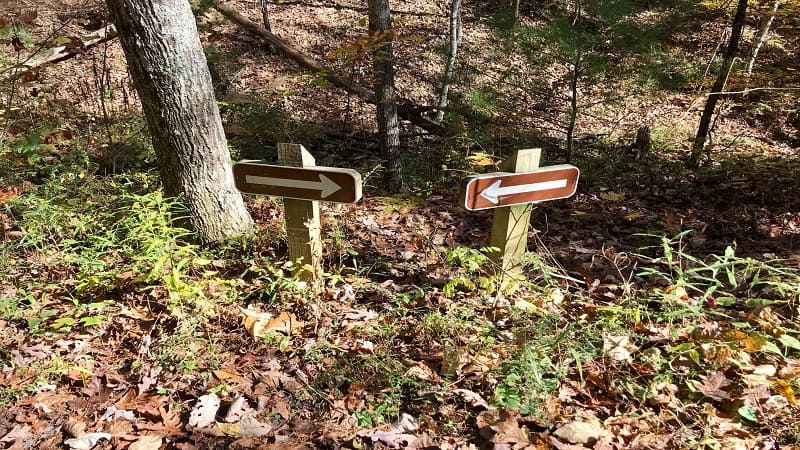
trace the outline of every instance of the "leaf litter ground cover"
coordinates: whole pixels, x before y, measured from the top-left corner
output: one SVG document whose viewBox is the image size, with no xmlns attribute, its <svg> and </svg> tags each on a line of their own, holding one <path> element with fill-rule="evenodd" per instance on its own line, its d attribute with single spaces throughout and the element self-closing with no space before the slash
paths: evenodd
<svg viewBox="0 0 800 450">
<path fill-rule="evenodd" d="M 84 184 L 86 200 L 74 184 L 33 188 L 6 203 L 8 230 L 26 230 L 5 239 L 2 287 L 2 442 L 6 448 L 238 448 L 301 447 L 468 448 L 488 445 L 497 448 L 680 448 L 702 446 L 713 448 L 787 448 L 798 441 L 796 393 L 800 365 L 796 313 L 800 285 L 796 268 L 769 255 L 739 256 L 733 247 L 700 258 L 688 252 L 726 244 L 698 238 L 698 231 L 712 231 L 716 222 L 672 235 L 670 213 L 650 204 L 650 194 L 610 187 L 581 193 L 575 200 L 537 207 L 532 235 L 525 276 L 513 293 L 497 296 L 498 280 L 479 247 L 488 240 L 488 215 L 459 212 L 449 194 L 366 199 L 358 205 L 325 208 L 326 289 L 318 298 L 297 287 L 288 276 L 292 267 L 281 261 L 281 206 L 272 199 L 256 199 L 250 204 L 262 230 L 258 239 L 209 253 L 191 245 L 182 229 L 164 219 L 171 204 L 155 193 L 122 196 L 126 188 L 112 178 Z M 691 214 L 698 218 L 713 216 L 699 202 Z M 76 202 L 46 189 L 79 195 Z M 635 223 L 624 216 L 633 210 L 642 214 Z M 41 223 L 46 215 L 65 219 Z M 631 229 L 607 232 L 626 223 Z M 50 215 L 32 213 L 49 207 Z"/>
<path fill-rule="evenodd" d="M 731 147 L 730 154 L 714 153 L 712 166 L 692 175 L 671 161 L 694 125 L 685 123 L 687 96 L 680 93 L 654 106 L 652 99 L 628 99 L 620 114 L 640 109 L 626 126 L 610 127 L 613 135 L 645 122 L 650 111 L 664 116 L 653 128 L 654 152 L 647 160 L 631 160 L 621 148 L 586 144 L 579 155 L 583 176 L 576 198 L 536 207 L 523 281 L 503 297 L 482 248 L 488 242 L 489 214 L 466 214 L 454 205 L 451 193 L 429 188 L 407 197 L 368 198 L 353 207 L 329 207 L 325 213 L 326 290 L 318 297 L 296 288 L 284 257 L 281 205 L 270 199 L 249 199 L 262 233 L 253 241 L 207 252 L 193 245 L 189 234 L 165 218 L 174 205 L 160 197 L 149 169 L 152 161 L 132 97 L 118 48 L 111 44 L 106 58 L 74 58 L 74 64 L 45 69 L 29 87 L 31 98 L 5 129 L 11 148 L 0 188 L 2 239 L 0 263 L 0 442 L 3 448 L 480 448 L 794 448 L 800 439 L 795 393 L 799 385 L 797 242 L 800 223 L 796 150 L 777 145 L 761 130 L 727 116 L 716 125 L 721 148 Z M 318 140 L 335 161 L 337 148 L 354 154 L 340 164 L 371 173 L 379 162 L 352 143 L 375 146 L 354 134 L 335 139 L 300 123 L 311 122 L 371 128 L 370 108 L 334 90 L 322 90 L 276 56 L 259 51 L 238 32 L 207 18 L 210 58 L 231 91 L 221 108 L 230 121 L 226 130 L 237 149 L 264 152 L 264 142 Z M 359 9 L 292 5 L 272 11 L 283 34 L 321 57 L 354 28 Z M 423 100 L 434 91 L 406 75 L 415 67 L 421 80 L 436 78 L 435 63 L 410 63 L 400 75 L 403 94 Z M 419 156 L 412 140 L 410 167 L 439 180 L 419 184 L 454 186 L 431 151 Z M 427 10 L 396 21 L 406 34 L 427 36 L 447 19 Z M 81 116 L 76 123 L 39 126 L 40 91 L 53 116 Z M 481 18 L 473 15 L 464 48 L 488 46 Z M 334 58 L 329 62 L 369 83 L 368 59 L 353 63 Z M 520 120 L 508 115 L 508 126 L 526 130 L 540 122 L 540 111 L 527 111 Z M 493 151 L 474 153 L 470 146 L 469 169 L 494 165 Z M 536 106 L 525 83 L 507 82 L 524 105 Z M 592 133 L 610 126 L 585 114 L 578 126 Z M 411 45 L 397 49 L 403 60 L 432 55 Z M 80 74 L 106 72 L 107 95 L 92 95 L 101 80 Z M 109 114 L 122 117 L 106 127 L 98 122 L 104 101 Z M 732 149 L 764 150 L 776 158 L 742 156 Z M 488 147 L 486 136 L 478 133 L 463 140 Z M 499 64 L 478 77 L 491 78 L 507 68 Z M 486 61 L 464 60 L 467 66 L 487 68 Z M 38 23 L 55 20 L 43 7 Z M 258 108 L 259 101 L 284 107 L 276 110 Z M 123 140 L 105 145 L 107 133 Z M 512 133 L 493 125 L 502 138 Z M 405 2 L 408 12 L 421 3 Z"/>
</svg>

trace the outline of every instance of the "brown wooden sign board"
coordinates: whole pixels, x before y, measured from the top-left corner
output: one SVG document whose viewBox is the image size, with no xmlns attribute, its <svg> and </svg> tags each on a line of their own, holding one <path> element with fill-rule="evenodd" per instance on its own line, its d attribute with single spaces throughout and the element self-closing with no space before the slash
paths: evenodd
<svg viewBox="0 0 800 450">
<path fill-rule="evenodd" d="M 235 164 L 233 168 L 235 185 L 240 192 L 277 196 L 305 200 L 311 200 L 344 203 L 351 203 L 356 202 L 362 197 L 362 182 L 360 174 L 355 169 L 338 168 L 315 166 L 306 168 L 271 165 L 261 161 L 243 161 Z"/>
<path fill-rule="evenodd" d="M 575 193 L 580 172 L 577 167 L 567 164 L 539 168 L 534 172 L 513 173 L 499 172 L 480 175 L 468 178 L 465 185 L 464 206 L 467 210 L 481 210 L 571 197 Z"/>
</svg>

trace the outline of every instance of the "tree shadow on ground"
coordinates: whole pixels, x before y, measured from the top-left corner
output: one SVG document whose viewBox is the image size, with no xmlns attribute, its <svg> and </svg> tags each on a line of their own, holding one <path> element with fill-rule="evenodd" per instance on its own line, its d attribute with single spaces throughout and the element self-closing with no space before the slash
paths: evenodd
<svg viewBox="0 0 800 450">
<path fill-rule="evenodd" d="M 546 245 L 559 248 L 562 255 L 577 261 L 595 257 L 584 249 L 613 249 L 617 252 L 641 252 L 646 247 L 657 243 L 660 237 L 672 238 L 688 231 L 683 243 L 687 252 L 701 259 L 724 253 L 730 245 L 740 257 L 779 258 L 800 262 L 800 181 L 796 175 L 800 169 L 800 159 L 785 157 L 768 157 L 744 154 L 715 155 L 713 165 L 691 172 L 679 161 L 665 159 L 637 160 L 626 154 L 618 154 L 586 158 L 575 163 L 583 169 L 578 195 L 572 200 L 540 204 L 534 211 L 532 222 Z"/>
</svg>

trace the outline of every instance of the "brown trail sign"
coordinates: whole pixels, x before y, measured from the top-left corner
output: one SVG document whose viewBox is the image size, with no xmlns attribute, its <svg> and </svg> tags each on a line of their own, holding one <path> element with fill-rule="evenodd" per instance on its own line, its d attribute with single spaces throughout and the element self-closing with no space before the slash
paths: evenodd
<svg viewBox="0 0 800 450">
<path fill-rule="evenodd" d="M 234 165 L 233 171 L 236 188 L 243 192 L 269 195 L 306 200 L 313 200 L 346 203 L 357 202 L 361 197 L 361 176 L 356 170 L 350 169 L 316 166 L 297 168 L 268 164 L 262 161 L 242 161 Z"/>
<path fill-rule="evenodd" d="M 501 273 L 516 271 L 522 254 L 527 250 L 527 239 L 531 210 L 531 203 L 570 197 L 575 193 L 580 172 L 577 167 L 567 164 L 538 168 L 542 149 L 526 149 L 518 151 L 503 163 L 503 169 L 510 172 L 498 172 L 469 177 L 464 182 L 462 205 L 468 210 L 494 209 L 490 246 L 497 249 L 490 256 Z"/>
<path fill-rule="evenodd" d="M 576 191 L 579 174 L 579 169 L 573 165 L 565 164 L 540 168 L 530 172 L 522 173 L 513 173 L 499 172 L 480 175 L 468 179 L 466 185 L 464 207 L 469 210 L 479 210 L 565 198 L 572 196 Z"/>
<path fill-rule="evenodd" d="M 320 220 L 319 201 L 350 203 L 358 201 L 362 195 L 362 182 L 360 174 L 353 169 L 349 169 L 315 166 L 315 159 L 302 145 L 278 143 L 278 155 L 281 165 L 272 165 L 259 161 L 243 161 L 235 164 L 233 169 L 235 185 L 241 192 L 270 195 L 284 197 L 285 218 L 290 257 L 292 261 L 301 260 L 305 270 L 300 271 L 298 275 L 310 284 L 313 289 L 318 290 L 321 277 L 322 242 L 320 236 Z"/>
</svg>

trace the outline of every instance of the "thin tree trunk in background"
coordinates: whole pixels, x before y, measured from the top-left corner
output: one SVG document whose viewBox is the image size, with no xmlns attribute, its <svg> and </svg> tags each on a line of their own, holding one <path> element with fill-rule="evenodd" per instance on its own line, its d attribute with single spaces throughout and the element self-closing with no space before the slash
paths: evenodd
<svg viewBox="0 0 800 450">
<path fill-rule="evenodd" d="M 272 33 L 271 23 L 269 13 L 269 9 L 268 5 L 267 0 L 259 0 L 260 11 L 261 11 L 263 27 L 267 32 Z M 275 48 L 271 43 L 267 43 L 268 50 L 272 53 L 275 53 Z"/>
<path fill-rule="evenodd" d="M 267 0 L 259 0 L 260 9 L 262 17 L 263 26 L 268 32 L 272 32 Z"/>
<path fill-rule="evenodd" d="M 449 27 L 450 37 L 448 51 L 448 56 L 445 68 L 438 104 L 438 109 L 435 120 L 438 124 L 444 119 L 444 109 L 447 105 L 448 92 L 453 78 L 455 63 L 459 44 L 461 40 L 461 25 L 460 14 L 461 0 L 452 0 Z"/>
<path fill-rule="evenodd" d="M 570 75 L 570 106 L 568 115 L 567 132 L 567 142 L 566 161 L 570 163 L 574 147 L 574 132 L 577 119 L 578 109 L 578 84 L 581 67 L 582 57 L 581 51 L 576 54 L 576 59 L 573 64 L 573 69 Z"/>
<path fill-rule="evenodd" d="M 700 120 L 690 157 L 686 164 L 690 167 L 697 167 L 706 142 L 711 121 L 717 102 L 722 95 L 723 90 L 729 74 L 733 66 L 745 23 L 748 0 L 738 0 L 737 7 L 732 26 L 731 34 L 728 46 L 723 57 L 723 61 L 716 79 L 712 87 Z"/>
<path fill-rule="evenodd" d="M 759 51 L 765 42 L 772 23 L 775 17 L 776 13 L 782 2 L 783 1 L 776 1 L 773 6 L 770 12 L 762 15 L 759 22 L 759 27 L 750 52 L 747 68 L 747 74 L 750 75 Z"/>
<path fill-rule="evenodd" d="M 519 22 L 520 8 L 520 0 L 511 0 L 510 4 L 512 16 L 512 24 L 515 25 Z"/>
<path fill-rule="evenodd" d="M 172 196 L 183 196 L 190 213 L 190 221 L 202 242 L 211 243 L 251 232 L 252 221 L 246 209 L 241 195 L 234 186 L 230 155 L 213 91 L 211 78 L 190 6 L 187 0 L 107 0 L 108 7 L 115 24 L 127 61 L 129 70 L 140 97 L 145 118 L 152 138 L 165 194 Z"/>
<path fill-rule="evenodd" d="M 396 99 L 393 60 L 393 40 L 390 10 L 388 0 L 369 0 L 369 27 L 370 35 L 377 40 L 374 44 L 373 59 L 374 84 L 377 103 L 377 119 L 380 142 L 382 153 L 388 160 L 388 182 L 390 190 L 397 192 L 403 189 L 402 166 L 400 156 L 399 133 L 399 124 Z"/>
</svg>

